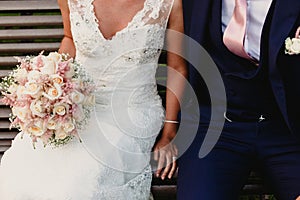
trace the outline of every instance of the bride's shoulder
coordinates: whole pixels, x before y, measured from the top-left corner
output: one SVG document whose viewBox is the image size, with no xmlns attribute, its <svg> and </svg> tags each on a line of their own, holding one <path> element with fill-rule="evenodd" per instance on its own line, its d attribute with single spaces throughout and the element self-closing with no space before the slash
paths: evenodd
<svg viewBox="0 0 300 200">
<path fill-rule="evenodd" d="M 182 0 L 173 0 L 173 4 L 172 9 L 170 15 L 168 26 L 169 29 L 172 29 L 181 32 L 183 31 L 183 15 Z"/>
<path fill-rule="evenodd" d="M 173 9 L 180 9 L 182 6 L 182 0 L 173 0 Z"/>
<path fill-rule="evenodd" d="M 59 6 L 61 10 L 65 10 L 68 9 L 68 0 L 57 0 Z"/>
<path fill-rule="evenodd" d="M 182 11 L 182 0 L 173 0 L 173 4 L 172 9 L 171 16 L 173 15 L 177 15 L 181 13 Z"/>
</svg>

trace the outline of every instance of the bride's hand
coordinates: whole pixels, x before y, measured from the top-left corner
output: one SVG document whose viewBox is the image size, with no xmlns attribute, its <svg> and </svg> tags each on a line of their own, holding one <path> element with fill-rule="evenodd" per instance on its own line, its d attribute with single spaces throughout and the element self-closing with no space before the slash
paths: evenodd
<svg viewBox="0 0 300 200">
<path fill-rule="evenodd" d="M 176 126 L 174 125 L 165 125 L 161 139 L 158 141 L 154 147 L 154 160 L 159 162 L 158 163 L 157 170 L 155 173 L 156 176 L 161 178 L 163 181 L 167 176 L 170 180 L 176 171 L 177 167 L 176 158 L 177 160 L 178 151 L 176 147 L 172 142 L 172 141 L 176 134 L 176 128 L 167 128 L 170 126 Z"/>
</svg>

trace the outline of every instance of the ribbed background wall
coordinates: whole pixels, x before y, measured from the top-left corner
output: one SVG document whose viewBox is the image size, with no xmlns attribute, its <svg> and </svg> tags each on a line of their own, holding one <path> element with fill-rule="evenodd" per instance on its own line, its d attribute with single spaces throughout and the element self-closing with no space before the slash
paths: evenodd
<svg viewBox="0 0 300 200">
<path fill-rule="evenodd" d="M 62 22 L 60 14 L 56 0 L 38 0 L 34 1 L 28 0 L 21 0 L 17 1 L 0 1 L 0 77 L 6 76 L 17 63 L 14 57 L 15 56 L 36 55 L 43 50 L 48 51 L 56 51 L 59 47 L 60 42 L 63 35 Z M 0 103 L 0 157 L 2 157 L 3 152 L 9 148 L 11 144 L 11 140 L 17 135 L 17 130 L 9 130 L 9 122 L 8 117 L 10 112 L 10 108 Z"/>
</svg>

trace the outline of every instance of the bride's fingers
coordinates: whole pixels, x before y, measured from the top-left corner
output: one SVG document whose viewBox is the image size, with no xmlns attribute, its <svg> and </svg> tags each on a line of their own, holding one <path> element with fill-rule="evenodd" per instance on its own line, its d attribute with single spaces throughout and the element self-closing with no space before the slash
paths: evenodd
<svg viewBox="0 0 300 200">
<path fill-rule="evenodd" d="M 178 156 L 178 150 L 176 146 L 177 145 L 173 145 L 173 147 L 174 155 Z"/>
<path fill-rule="evenodd" d="M 166 166 L 164 170 L 162 175 L 161 176 L 162 180 L 164 180 L 166 176 L 167 176 L 170 171 L 172 163 L 172 154 L 167 153 L 165 157 L 166 157 L 166 162 L 167 160 Z"/>
<path fill-rule="evenodd" d="M 174 157 L 171 170 L 169 173 L 168 178 L 171 179 L 175 172 L 177 168 L 176 157 Z"/>
<path fill-rule="evenodd" d="M 164 168 L 165 160 L 165 156 L 166 152 L 161 150 L 157 153 L 159 153 L 158 162 L 157 170 L 156 172 L 156 176 L 159 177 L 161 173 L 163 166 Z"/>
<path fill-rule="evenodd" d="M 159 149 L 157 148 L 154 149 L 153 157 L 154 156 L 153 158 L 156 162 L 158 159 Z"/>
</svg>

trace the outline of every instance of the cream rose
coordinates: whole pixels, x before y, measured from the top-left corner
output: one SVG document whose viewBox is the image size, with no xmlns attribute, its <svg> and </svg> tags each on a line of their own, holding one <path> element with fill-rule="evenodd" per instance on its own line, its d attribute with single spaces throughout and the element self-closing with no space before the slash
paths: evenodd
<svg viewBox="0 0 300 200">
<path fill-rule="evenodd" d="M 55 62 L 57 62 L 62 59 L 61 54 L 60 54 L 56 52 L 50 52 L 48 56 L 47 55 L 47 59 L 51 60 Z"/>
<path fill-rule="evenodd" d="M 45 110 L 42 105 L 43 104 L 42 101 L 38 100 L 37 101 L 33 101 L 30 106 L 30 111 L 31 109 L 32 114 L 38 116 L 42 118 L 46 116 L 46 113 L 44 113 Z"/>
<path fill-rule="evenodd" d="M 68 136 L 66 132 L 65 133 L 64 129 L 61 128 L 55 131 L 55 139 L 61 139 L 61 140 L 66 138 Z"/>
<path fill-rule="evenodd" d="M 37 82 L 31 81 L 29 83 L 28 81 L 25 85 L 25 89 L 24 94 L 28 94 L 33 96 L 34 95 L 39 94 L 37 93 L 41 92 L 41 86 L 36 83 Z"/>
<path fill-rule="evenodd" d="M 83 104 L 88 106 L 92 106 L 95 105 L 95 95 L 89 95 L 91 96 L 87 96 L 84 100 L 84 103 Z"/>
<path fill-rule="evenodd" d="M 59 84 L 55 83 L 54 82 L 53 87 L 49 88 L 47 92 L 48 93 L 43 92 L 43 95 L 47 98 L 51 100 L 54 100 L 59 98 L 62 94 L 62 90 Z"/>
<path fill-rule="evenodd" d="M 67 104 L 57 104 L 59 105 L 55 105 L 53 109 L 53 113 L 61 116 L 65 115 L 68 111 L 69 107 Z"/>
<path fill-rule="evenodd" d="M 75 91 L 71 93 L 70 96 L 71 101 L 76 104 L 79 104 L 83 102 L 85 97 L 83 94 L 77 91 Z"/>
<path fill-rule="evenodd" d="M 16 92 L 18 100 L 21 99 L 22 99 L 25 94 L 26 89 L 25 86 L 23 86 L 19 85 L 17 89 L 17 92 Z"/>
<path fill-rule="evenodd" d="M 59 126 L 56 120 L 52 118 L 52 119 L 49 120 L 47 124 L 47 129 L 54 130 L 56 130 L 58 127 Z"/>
<path fill-rule="evenodd" d="M 285 45 L 286 49 L 290 49 L 293 42 L 292 42 L 291 38 L 287 38 L 285 41 Z"/>
<path fill-rule="evenodd" d="M 29 72 L 27 78 L 28 76 L 28 80 L 30 81 L 34 81 L 40 78 L 41 74 L 40 72 L 36 70 L 33 70 Z"/>
<path fill-rule="evenodd" d="M 63 77 L 62 77 L 57 74 L 54 74 L 49 77 L 51 78 L 53 83 L 56 83 L 60 85 L 63 84 Z"/>
<path fill-rule="evenodd" d="M 46 129 L 44 125 L 44 122 L 42 120 L 38 120 L 34 122 L 33 125 L 32 125 L 28 127 L 28 133 L 32 134 L 33 135 L 38 137 L 43 135 L 45 133 Z"/>
<path fill-rule="evenodd" d="M 17 69 L 14 73 L 14 75 L 13 75 L 16 80 L 18 81 L 23 80 L 27 78 L 28 74 L 27 70 L 23 68 L 19 68 L 21 69 Z"/>
<path fill-rule="evenodd" d="M 41 73 L 44 74 L 50 75 L 55 74 L 56 70 L 56 65 L 55 61 L 54 61 L 50 59 L 45 58 L 44 60 L 43 58 L 43 64 L 44 64 L 42 68 L 40 68 Z"/>
<path fill-rule="evenodd" d="M 22 122 L 25 122 L 27 118 L 27 116 L 31 114 L 31 111 L 26 107 L 12 107 L 12 111 L 13 115 L 18 117 Z"/>
<path fill-rule="evenodd" d="M 70 132 L 74 130 L 75 129 L 75 125 L 70 121 L 65 123 L 62 125 L 62 126 L 65 132 L 69 133 Z"/>
<path fill-rule="evenodd" d="M 298 38 L 293 38 L 292 41 L 292 45 L 290 47 L 291 51 L 295 54 L 299 54 L 300 52 L 300 39 Z"/>
</svg>

